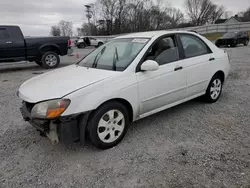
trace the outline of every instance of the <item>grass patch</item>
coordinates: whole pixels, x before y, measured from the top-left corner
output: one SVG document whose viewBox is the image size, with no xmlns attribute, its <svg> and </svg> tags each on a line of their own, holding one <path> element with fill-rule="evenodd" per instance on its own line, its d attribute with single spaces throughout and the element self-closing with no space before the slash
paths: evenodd
<svg viewBox="0 0 250 188">
<path fill-rule="evenodd" d="M 220 33 L 210 33 L 202 35 L 208 39 L 208 40 L 213 41 L 217 40 L 218 38 L 222 37 L 222 34 Z"/>
</svg>

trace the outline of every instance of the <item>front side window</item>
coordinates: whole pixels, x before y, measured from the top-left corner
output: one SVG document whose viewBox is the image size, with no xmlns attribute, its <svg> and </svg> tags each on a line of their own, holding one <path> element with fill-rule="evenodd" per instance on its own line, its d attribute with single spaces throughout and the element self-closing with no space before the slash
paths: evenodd
<svg viewBox="0 0 250 188">
<path fill-rule="evenodd" d="M 210 51 L 206 44 L 200 39 L 197 37 L 193 35 L 180 35 L 180 39 L 182 43 L 184 50 L 185 57 L 188 58 L 202 55 L 210 53 Z"/>
<path fill-rule="evenodd" d="M 142 38 L 128 38 L 124 39 L 115 39 L 101 46 L 91 53 L 80 62 L 79 61 L 79 65 L 85 67 L 89 67 L 99 69 L 111 70 L 118 71 L 122 71 L 126 69 L 132 62 L 138 54 L 143 48 L 147 43 L 150 39 Z"/>
<path fill-rule="evenodd" d="M 168 64 L 169 63 L 179 60 L 179 55 L 178 48 L 176 44 L 176 41 L 174 36 L 167 36 L 167 37 L 160 39 L 154 44 L 147 55 L 145 60 L 154 60 L 160 65 Z"/>
<path fill-rule="evenodd" d="M 10 36 L 7 30 L 5 29 L 1 29 L 0 27 L 0 39 L 9 39 L 10 37 Z"/>
</svg>

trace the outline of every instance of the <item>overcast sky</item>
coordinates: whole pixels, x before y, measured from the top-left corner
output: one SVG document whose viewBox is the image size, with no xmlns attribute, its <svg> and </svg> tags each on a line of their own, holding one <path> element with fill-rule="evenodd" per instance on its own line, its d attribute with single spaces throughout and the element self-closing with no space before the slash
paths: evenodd
<svg viewBox="0 0 250 188">
<path fill-rule="evenodd" d="M 74 28 L 79 27 L 83 21 L 86 21 L 85 14 L 85 9 L 84 5 L 86 4 L 95 2 L 95 0 L 0 0 L 0 24 L 10 24 L 19 25 L 22 29 L 25 35 L 36 36 L 45 36 L 49 35 L 50 29 L 51 26 L 57 24 L 61 20 L 65 20 L 72 21 L 74 25 Z M 231 11 L 235 14 L 246 9 L 250 6 L 250 0 L 211 0 L 215 3 L 225 6 L 227 10 Z M 169 3 L 173 6 L 177 8 L 183 9 L 184 0 L 162 0 Z"/>
</svg>

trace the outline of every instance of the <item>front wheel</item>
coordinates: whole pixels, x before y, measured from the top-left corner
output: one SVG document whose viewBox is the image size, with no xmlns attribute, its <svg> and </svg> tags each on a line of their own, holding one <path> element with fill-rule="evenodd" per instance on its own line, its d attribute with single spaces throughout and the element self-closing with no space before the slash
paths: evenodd
<svg viewBox="0 0 250 188">
<path fill-rule="evenodd" d="M 124 137 L 127 131 L 129 121 L 129 117 L 128 112 L 126 107 L 120 103 L 113 101 L 115 102 L 110 102 L 103 105 L 97 109 L 91 117 L 88 123 L 88 128 L 89 136 L 91 143 L 95 146 L 100 149 L 108 149 L 113 147 L 117 145 Z"/>
<path fill-rule="evenodd" d="M 41 61 L 44 67 L 48 69 L 56 68 L 60 63 L 60 58 L 57 53 L 53 52 L 47 52 L 43 54 L 42 57 L 42 61 Z"/>
<path fill-rule="evenodd" d="M 215 75 L 211 80 L 204 96 L 205 100 L 210 103 L 214 103 L 215 102 L 220 98 L 222 90 L 222 86 L 223 84 L 222 79 L 219 75 Z"/>
<path fill-rule="evenodd" d="M 236 39 L 235 41 L 234 39 L 233 44 L 229 45 L 232 47 L 236 47 L 238 43 Z"/>
</svg>

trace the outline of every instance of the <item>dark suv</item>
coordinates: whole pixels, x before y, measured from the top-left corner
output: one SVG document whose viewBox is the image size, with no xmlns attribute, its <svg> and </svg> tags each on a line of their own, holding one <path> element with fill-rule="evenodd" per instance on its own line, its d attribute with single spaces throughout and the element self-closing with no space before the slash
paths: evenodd
<svg viewBox="0 0 250 188">
<path fill-rule="evenodd" d="M 245 44 L 243 45 L 247 46 L 249 42 L 249 36 L 247 31 L 240 31 L 236 32 L 229 32 L 227 33 L 222 37 L 217 40 L 216 41 L 215 43 L 217 47 L 223 46 L 227 46 L 230 45 L 231 47 L 235 47 L 239 44 Z"/>
</svg>

